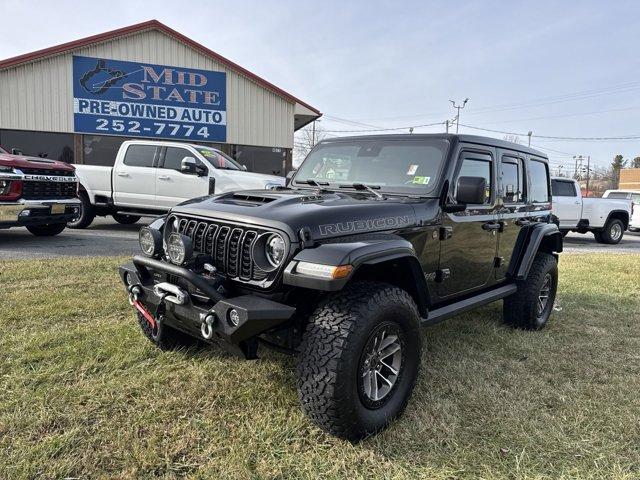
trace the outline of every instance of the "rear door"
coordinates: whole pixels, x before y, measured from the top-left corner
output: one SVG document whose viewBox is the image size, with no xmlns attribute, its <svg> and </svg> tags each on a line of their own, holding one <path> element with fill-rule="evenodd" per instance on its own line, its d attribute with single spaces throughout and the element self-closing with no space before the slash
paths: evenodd
<svg viewBox="0 0 640 480">
<path fill-rule="evenodd" d="M 571 228 L 576 227 L 582 216 L 582 200 L 577 191 L 575 182 L 571 180 L 552 179 L 552 190 L 554 214 L 558 217 L 561 228 Z"/>
<path fill-rule="evenodd" d="M 498 216 L 496 205 L 496 183 L 495 152 L 491 147 L 463 147 L 459 154 L 455 173 L 452 180 L 452 197 L 455 198 L 455 187 L 460 176 L 484 177 L 487 185 L 485 201 L 478 205 L 468 205 L 466 211 L 455 213 L 444 213 L 443 218 L 443 230 L 441 246 L 438 286 L 438 296 L 443 299 L 455 295 L 479 289 L 494 283 L 494 262 L 497 250 Z"/>
<path fill-rule="evenodd" d="M 525 156 L 517 152 L 505 150 L 498 150 L 500 161 L 499 195 L 501 200 L 500 217 L 502 229 L 499 235 L 498 246 L 498 253 L 496 261 L 496 280 L 501 280 L 505 277 L 519 236 L 523 227 L 529 223 L 530 214 L 527 205 L 527 186 L 525 170 Z"/>
<path fill-rule="evenodd" d="M 113 170 L 113 197 L 116 205 L 138 208 L 155 208 L 156 168 L 160 148 L 152 144 L 133 144 L 128 146 L 122 161 Z"/>
<path fill-rule="evenodd" d="M 196 163 L 204 167 L 209 171 L 211 167 L 206 165 L 190 150 L 186 148 L 170 146 L 164 148 L 161 156 L 161 160 L 156 179 L 156 201 L 158 206 L 167 209 L 176 205 L 189 199 L 206 195 L 209 193 L 209 186 L 210 180 L 208 175 L 201 176 L 181 172 L 181 166 L 182 160 L 186 157 L 192 157 L 196 159 Z"/>
</svg>

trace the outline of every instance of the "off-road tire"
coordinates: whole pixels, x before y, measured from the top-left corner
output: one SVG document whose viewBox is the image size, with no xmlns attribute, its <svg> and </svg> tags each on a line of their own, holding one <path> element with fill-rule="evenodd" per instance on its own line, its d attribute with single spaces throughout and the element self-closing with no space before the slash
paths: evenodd
<svg viewBox="0 0 640 480">
<path fill-rule="evenodd" d="M 595 238 L 599 243 L 610 244 L 618 244 L 622 239 L 624 235 L 624 223 L 620 220 L 615 218 L 609 220 L 606 224 L 603 229 L 594 233 Z M 618 238 L 613 234 L 613 230 L 617 228 L 621 230 Z"/>
<path fill-rule="evenodd" d="M 55 223 L 57 224 L 36 225 L 32 225 L 26 226 L 27 230 L 35 236 L 44 237 L 54 236 L 60 234 L 66 227 L 66 223 Z"/>
<path fill-rule="evenodd" d="M 79 214 L 77 218 L 67 223 L 67 227 L 74 229 L 83 229 L 89 226 L 93 221 L 96 215 L 94 207 L 91 204 L 87 195 L 85 192 L 80 192 L 79 199 L 81 204 L 79 208 Z"/>
<path fill-rule="evenodd" d="M 310 318 L 298 351 L 297 384 L 300 401 L 303 409 L 310 418 L 324 430 L 336 436 L 353 441 L 357 441 L 384 428 L 394 419 L 401 415 L 409 400 L 418 375 L 421 348 L 420 317 L 414 301 L 406 291 L 388 284 L 371 282 L 358 282 L 326 298 L 318 306 Z M 387 325 L 397 333 L 402 345 L 402 360 L 397 378 L 390 392 L 379 404 L 367 406 L 361 388 L 363 352 L 374 334 L 382 329 L 387 329 Z"/>
<path fill-rule="evenodd" d="M 149 322 L 140 312 L 136 312 L 138 323 L 144 335 L 149 341 L 162 350 L 170 350 L 180 348 L 187 348 L 200 345 L 200 343 L 197 339 L 163 323 L 156 323 L 157 328 L 153 329 Z"/>
<path fill-rule="evenodd" d="M 558 283 L 558 273 L 557 260 L 553 255 L 543 252 L 538 252 L 534 260 L 527 278 L 517 283 L 518 291 L 503 300 L 503 318 L 505 323 L 514 327 L 529 330 L 539 330 L 544 328 L 553 309 Z M 543 310 L 539 313 L 538 306 L 539 296 L 547 275 L 550 275 L 551 284 L 548 298 Z"/>
<path fill-rule="evenodd" d="M 137 222 L 141 219 L 141 216 L 132 215 L 124 214 L 113 214 L 112 216 L 115 221 L 120 224 L 127 225 L 135 224 Z"/>
</svg>

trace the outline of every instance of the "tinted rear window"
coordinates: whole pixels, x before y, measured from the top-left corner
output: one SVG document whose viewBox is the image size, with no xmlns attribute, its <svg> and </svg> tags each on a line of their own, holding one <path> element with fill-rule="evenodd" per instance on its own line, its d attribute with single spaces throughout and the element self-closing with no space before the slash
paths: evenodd
<svg viewBox="0 0 640 480">
<path fill-rule="evenodd" d="M 562 181 L 558 180 L 552 180 L 552 195 L 557 196 L 572 197 L 577 196 L 574 184 L 573 182 Z"/>
<path fill-rule="evenodd" d="M 132 145 L 127 148 L 124 160 L 124 164 L 128 166 L 147 167 L 153 167 L 153 164 L 156 150 L 156 146 L 148 145 Z"/>
<path fill-rule="evenodd" d="M 529 161 L 529 174 L 531 186 L 530 195 L 529 197 L 531 202 L 536 203 L 549 202 L 549 186 L 548 179 L 549 177 L 546 163 L 534 160 Z"/>
</svg>

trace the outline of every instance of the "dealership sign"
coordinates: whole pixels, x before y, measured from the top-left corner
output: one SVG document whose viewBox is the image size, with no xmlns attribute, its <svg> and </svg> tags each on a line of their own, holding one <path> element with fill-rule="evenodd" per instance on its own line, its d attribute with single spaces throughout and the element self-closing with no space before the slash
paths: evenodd
<svg viewBox="0 0 640 480">
<path fill-rule="evenodd" d="M 180 139 L 189 140 L 226 142 L 226 80 L 225 73 L 142 63 L 73 56 L 74 131 L 81 133 Z"/>
</svg>

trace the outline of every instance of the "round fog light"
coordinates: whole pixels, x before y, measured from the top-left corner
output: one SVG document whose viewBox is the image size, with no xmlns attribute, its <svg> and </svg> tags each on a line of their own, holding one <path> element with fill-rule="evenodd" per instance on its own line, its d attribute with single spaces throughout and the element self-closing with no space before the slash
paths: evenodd
<svg viewBox="0 0 640 480">
<path fill-rule="evenodd" d="M 140 229 L 139 234 L 139 241 L 140 247 L 144 254 L 148 256 L 152 257 L 159 253 L 160 253 L 162 244 L 162 236 L 160 231 L 153 229 L 149 227 L 145 226 Z"/>
<path fill-rule="evenodd" d="M 172 263 L 179 265 L 183 264 L 187 260 L 191 258 L 193 254 L 192 240 L 188 237 L 174 232 L 170 234 L 167 243 L 167 253 Z"/>
<path fill-rule="evenodd" d="M 236 327 L 239 325 L 240 321 L 240 316 L 237 310 L 232 308 L 229 312 L 228 316 L 230 325 Z"/>
</svg>

